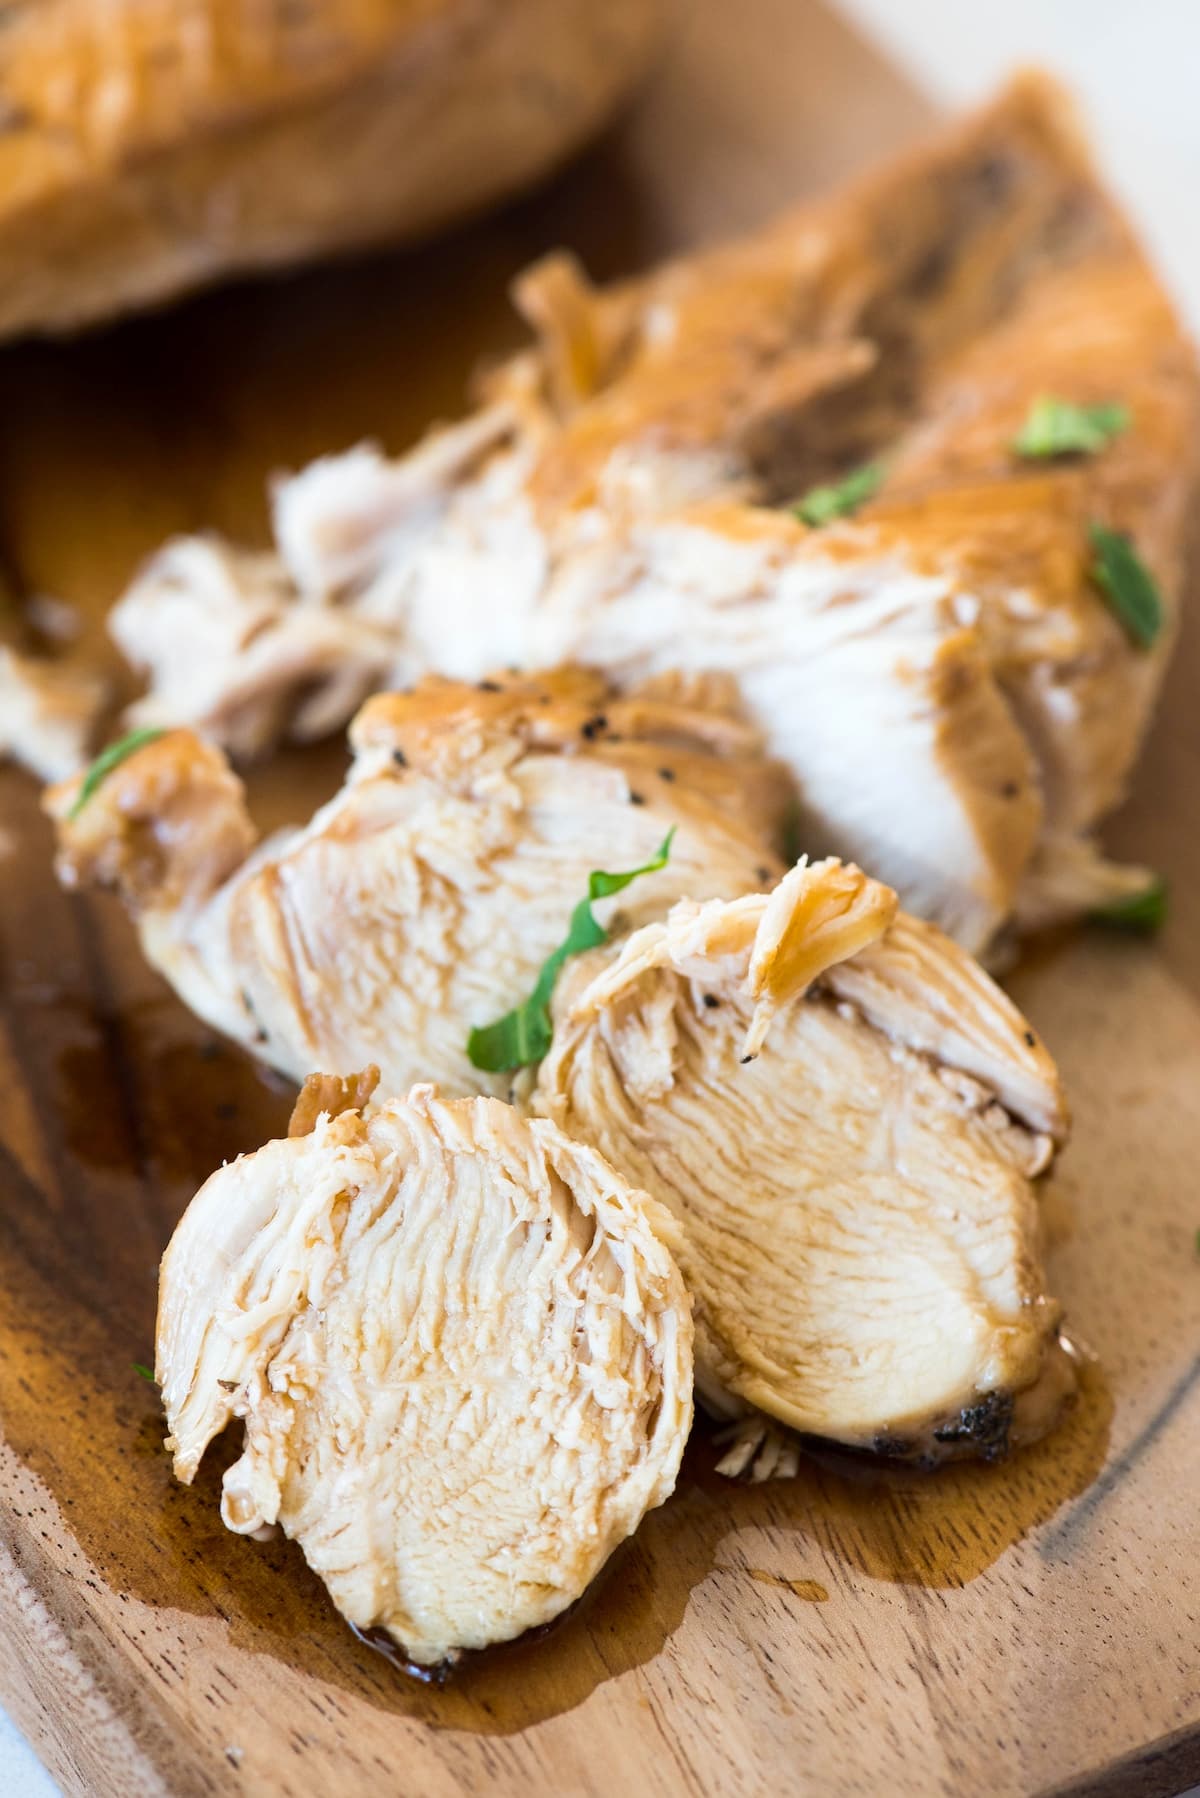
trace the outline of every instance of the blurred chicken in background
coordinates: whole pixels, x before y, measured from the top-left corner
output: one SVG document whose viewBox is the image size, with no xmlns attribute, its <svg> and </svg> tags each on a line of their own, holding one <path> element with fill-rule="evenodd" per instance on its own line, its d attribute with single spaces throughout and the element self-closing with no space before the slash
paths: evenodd
<svg viewBox="0 0 1200 1798">
<path fill-rule="evenodd" d="M 375 242 L 416 238 L 523 187 L 554 166 L 598 128 L 647 65 L 659 41 L 666 0 L 396 0 L 44 0 L 5 8 L 0 43 L 0 335 L 69 329 L 153 302 L 241 270 L 282 265 Z"/>
</svg>

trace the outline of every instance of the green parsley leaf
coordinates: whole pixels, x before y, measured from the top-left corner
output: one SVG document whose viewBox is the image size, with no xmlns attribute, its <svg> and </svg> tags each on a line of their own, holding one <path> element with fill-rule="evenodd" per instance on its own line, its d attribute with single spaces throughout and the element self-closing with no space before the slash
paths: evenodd
<svg viewBox="0 0 1200 1798">
<path fill-rule="evenodd" d="M 1012 444 L 1013 452 L 1025 459 L 1051 459 L 1069 454 L 1092 455 L 1098 453 L 1114 438 L 1129 428 L 1131 414 L 1125 405 L 1114 403 L 1084 407 L 1053 396 L 1043 396 L 1034 401 L 1022 429 Z"/>
<path fill-rule="evenodd" d="M 1093 522 L 1089 527 L 1089 536 L 1096 555 L 1088 572 L 1132 641 L 1142 647 L 1150 647 L 1164 626 L 1165 610 L 1156 582 L 1138 555 L 1129 537 Z"/>
<path fill-rule="evenodd" d="M 133 1370 L 143 1379 L 155 1385 L 156 1383 L 154 1372 L 144 1364 L 137 1362 L 132 1363 Z"/>
<path fill-rule="evenodd" d="M 473 1029 L 468 1040 L 468 1056 L 474 1066 L 490 1073 L 515 1069 L 541 1060 L 549 1050 L 553 1034 L 549 1007 L 559 971 L 569 957 L 605 943 L 608 930 L 597 922 L 591 910 L 592 902 L 618 893 L 640 876 L 658 871 L 667 864 L 675 831 L 673 826 L 652 860 L 623 874 L 596 870 L 589 875 L 588 895 L 575 906 L 566 938 L 543 965 L 528 1001 L 489 1025 Z"/>
<path fill-rule="evenodd" d="M 67 815 L 70 821 L 76 817 L 101 784 L 114 769 L 138 749 L 162 736 L 164 732 L 160 729 L 147 727 L 133 730 L 106 748 L 94 761 L 85 776 L 76 798 Z"/>
<path fill-rule="evenodd" d="M 1166 920 L 1168 892 L 1166 881 L 1158 877 L 1141 892 L 1116 901 L 1110 905 L 1094 910 L 1090 915 L 1093 921 L 1115 928 L 1132 932 L 1150 933 L 1158 930 Z"/>
<path fill-rule="evenodd" d="M 793 508 L 794 514 L 811 527 L 817 528 L 837 518 L 851 514 L 875 494 L 881 486 L 884 476 L 883 466 L 876 462 L 866 464 L 845 476 L 840 482 L 815 486 L 807 491 Z"/>
</svg>

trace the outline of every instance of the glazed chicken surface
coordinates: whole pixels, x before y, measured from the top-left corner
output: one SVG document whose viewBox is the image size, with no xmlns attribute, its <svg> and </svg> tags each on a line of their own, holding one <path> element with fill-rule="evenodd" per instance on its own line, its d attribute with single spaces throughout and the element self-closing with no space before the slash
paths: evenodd
<svg viewBox="0 0 1200 1798">
<path fill-rule="evenodd" d="M 1044 924 L 1125 889 L 1095 854 L 1090 833 L 1123 793 L 1173 639 L 1200 416 L 1193 354 L 1129 230 L 1098 182 L 1061 94 L 1029 76 L 977 114 L 826 202 L 798 210 L 741 241 L 597 293 L 566 256 L 542 262 L 516 288 L 539 344 L 491 377 L 482 410 L 393 461 L 368 446 L 317 463 L 275 489 L 275 553 L 249 558 L 210 541 L 176 542 L 145 570 L 113 614 L 115 638 L 150 681 L 136 721 L 201 726 L 241 753 L 334 728 L 370 689 L 436 672 L 474 680 L 495 666 L 585 662 L 626 685 L 669 670 L 732 676 L 748 715 L 795 779 L 806 845 L 854 857 L 898 888 L 906 905 L 980 951 L 1006 928 Z M 1098 453 L 1025 461 L 1012 447 L 1033 406 L 1043 397 L 1124 407 L 1128 425 Z M 1163 596 L 1164 624 L 1150 643 L 1134 642 L 1094 579 L 1093 525 L 1126 532 Z M 883 478 L 853 514 L 812 529 L 792 509 L 811 485 L 832 482 L 871 462 Z"/>
<path fill-rule="evenodd" d="M 434 1665 L 548 1622 L 578 1598 L 613 1550 L 673 1488 L 691 1421 L 692 1333 L 688 1299 L 670 1252 L 651 1224 L 673 1229 L 593 1151 L 489 1098 L 447 1101 L 426 1085 L 382 1103 L 368 1116 L 326 1079 L 306 1132 L 268 1145 L 218 1170 L 193 1199 L 162 1261 L 156 1362 L 177 1476 L 190 1483 L 209 1443 L 233 1418 L 245 1419 L 244 1451 L 223 1477 L 222 1516 L 229 1529 L 251 1536 L 277 1523 L 296 1541 L 352 1625 L 386 1629 L 415 1663 Z"/>
<path fill-rule="evenodd" d="M 778 1462 L 765 1419 L 801 1433 L 924 1463 L 964 1454 L 993 1455 L 1048 1428 L 1074 1382 L 1056 1333 L 1060 1310 L 1045 1288 L 1034 1180 L 1049 1164 L 1068 1124 L 1055 1066 L 1014 1006 L 971 959 L 939 930 L 897 911 L 895 895 L 851 866 L 801 863 L 770 893 L 674 907 L 667 917 L 569 965 L 555 996 L 555 1037 L 532 1098 L 534 1109 L 595 1146 L 628 1178 L 660 1199 L 680 1224 L 679 1263 L 695 1304 L 697 1393 L 719 1414 L 762 1413 L 734 1442 L 731 1471 L 740 1471 L 762 1447 Z"/>
<path fill-rule="evenodd" d="M 69 885 L 114 885 L 133 912 L 146 955 L 199 1015 L 299 1082 L 315 1066 L 343 1075 L 374 1061 L 390 1094 L 432 1078 L 449 1094 L 508 1088 L 509 1078 L 470 1065 L 467 1037 L 527 999 L 545 959 L 560 945 L 592 870 L 629 871 L 647 863 L 674 829 L 667 865 L 597 907 L 602 920 L 630 927 L 661 915 L 680 896 L 735 898 L 783 873 L 772 849 L 787 801 L 786 781 L 757 753 L 754 733 L 724 712 L 687 703 L 676 685 L 619 698 L 596 676 L 566 669 L 538 680 L 487 680 L 475 687 L 430 678 L 410 694 L 376 695 L 357 716 L 351 734 L 356 757 L 344 787 L 306 826 L 257 842 L 239 780 L 220 751 L 188 731 L 171 731 L 122 760 L 81 806 L 78 779 L 52 790 L 47 803 L 58 824 L 60 872 Z"/>
</svg>

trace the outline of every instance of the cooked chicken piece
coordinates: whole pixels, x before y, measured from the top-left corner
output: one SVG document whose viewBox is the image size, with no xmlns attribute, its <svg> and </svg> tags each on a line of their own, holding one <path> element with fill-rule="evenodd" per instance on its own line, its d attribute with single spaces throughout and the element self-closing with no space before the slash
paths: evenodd
<svg viewBox="0 0 1200 1798">
<path fill-rule="evenodd" d="M 894 893 L 835 860 L 795 868 L 771 894 L 674 907 L 668 917 L 569 965 L 555 993 L 555 1036 L 532 1097 L 533 1109 L 595 1147 L 672 1211 L 683 1231 L 676 1254 L 695 1305 L 697 1392 L 716 1413 L 736 1416 L 748 1406 L 805 1435 L 926 1461 L 967 1453 L 990 1455 L 1050 1424 L 1062 1399 L 1065 1364 L 1057 1339 L 1059 1307 L 1045 1292 L 1033 1179 L 1047 1167 L 1067 1122 L 1055 1066 L 1013 1005 L 969 957 L 937 929 L 896 911 Z M 762 1444 L 785 1472 L 793 1463 L 758 1418 L 734 1446 L 730 1469 L 739 1471 Z"/>
<path fill-rule="evenodd" d="M 1091 913 L 1115 913 L 1161 889 L 1161 878 L 1145 866 L 1116 864 L 1105 858 L 1093 840 L 1086 836 L 1047 834 L 1030 866 L 1022 888 L 1015 922 L 1019 930 L 1040 931 Z"/>
<path fill-rule="evenodd" d="M 1200 418 L 1194 357 L 1128 229 L 1097 181 L 1061 94 L 1028 76 L 980 113 L 826 203 L 807 207 L 747 238 L 597 295 L 568 258 L 552 258 L 525 276 L 516 294 L 540 341 L 491 379 L 486 409 L 394 462 L 365 447 L 316 464 L 275 491 L 275 537 L 290 586 L 253 645 L 262 683 L 231 654 L 196 666 L 209 603 L 199 582 L 177 594 L 170 632 L 156 629 L 154 578 L 121 603 L 114 628 L 151 680 L 139 719 L 191 723 L 258 745 L 303 695 L 297 730 L 328 722 L 378 677 L 379 635 L 391 638 L 390 682 L 407 682 L 428 669 L 474 679 L 494 665 L 594 664 L 624 685 L 667 669 L 732 674 L 750 715 L 798 781 L 808 846 L 851 854 L 898 886 L 907 904 L 978 950 L 1024 905 L 1024 888 L 1045 845 L 1085 835 L 1122 794 L 1172 642 Z M 1162 593 L 1166 618 L 1152 644 L 1133 643 L 1094 580 L 1091 524 L 1127 532 Z M 1041 397 L 1127 407 L 1129 425 L 1096 454 L 1029 462 L 1012 445 Z M 872 457 L 882 461 L 883 486 L 850 517 L 810 530 L 790 508 L 811 483 L 833 482 Z M 317 620 L 342 639 L 337 677 L 306 650 Z"/>
<path fill-rule="evenodd" d="M 202 720 L 205 731 L 239 757 L 250 757 L 269 747 L 285 728 L 300 741 L 340 728 L 366 695 L 383 684 L 395 655 L 392 639 L 352 612 L 293 604 L 293 588 L 277 555 L 236 552 L 215 538 L 199 537 L 170 542 L 141 572 L 111 619 L 113 637 L 131 665 L 156 669 L 154 704 L 129 707 L 128 720 L 132 727 L 159 726 L 163 720 Z"/>
<path fill-rule="evenodd" d="M 651 60 L 665 19 L 658 0 L 473 0 L 103 0 L 41 0 L 4 6 L 0 43 L 0 232 L 6 278 L 0 297 L 0 336 L 31 330 L 67 330 L 235 274 L 391 240 L 411 240 L 530 184 L 596 131 Z"/>
<path fill-rule="evenodd" d="M 107 694 L 100 678 L 50 660 L 27 657 L 0 643 L 0 758 L 11 757 L 44 781 L 64 780 L 87 760 L 90 739 Z"/>
<path fill-rule="evenodd" d="M 277 1523 L 295 1540 L 353 1626 L 385 1628 L 416 1663 L 434 1665 L 549 1622 L 577 1599 L 616 1547 L 672 1491 L 692 1418 L 692 1328 L 683 1281 L 655 1226 L 674 1227 L 588 1148 L 490 1098 L 445 1102 L 427 1085 L 364 1116 L 336 1095 L 307 1134 L 273 1142 L 214 1173 L 192 1202 L 163 1257 L 156 1360 L 177 1477 L 190 1483 L 209 1442 L 233 1417 L 245 1418 L 245 1449 L 223 1477 L 222 1517 L 230 1530 L 252 1535 Z"/>
<path fill-rule="evenodd" d="M 598 916 L 639 925 L 690 893 L 728 897 L 754 890 L 783 870 L 768 847 L 787 800 L 786 781 L 754 752 L 754 734 L 732 717 L 651 695 L 615 698 L 598 676 L 567 670 L 538 681 L 486 681 L 478 688 L 430 679 L 409 695 L 379 695 L 362 710 L 351 729 L 356 758 L 344 788 L 306 825 L 256 845 L 240 783 L 219 751 L 186 731 L 169 732 L 117 765 L 77 812 L 78 781 L 53 789 L 46 802 L 59 825 L 59 869 L 66 883 L 115 885 L 136 917 L 145 953 L 201 1016 L 298 1080 L 314 1065 L 342 1073 L 374 1061 L 390 1093 L 432 1076 L 450 1092 L 507 1090 L 508 1076 L 482 1074 L 467 1061 L 468 1035 L 528 999 L 543 962 L 562 942 L 593 868 L 621 872 L 643 866 L 675 828 L 668 864 L 600 905 Z"/>
<path fill-rule="evenodd" d="M 365 1112 L 379 1082 L 379 1069 L 372 1064 L 350 1076 L 314 1074 L 308 1076 L 293 1107 L 288 1129 L 289 1139 L 309 1135 L 316 1127 L 323 1114 L 338 1116 L 347 1111 Z"/>
</svg>

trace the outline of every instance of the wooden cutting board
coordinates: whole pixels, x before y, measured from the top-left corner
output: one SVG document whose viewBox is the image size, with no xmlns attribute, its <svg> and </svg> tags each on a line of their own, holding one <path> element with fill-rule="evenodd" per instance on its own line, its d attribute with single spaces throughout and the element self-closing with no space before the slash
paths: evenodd
<svg viewBox="0 0 1200 1798">
<path fill-rule="evenodd" d="M 1200 1776 L 1200 1031 L 1199 750 L 1194 693 L 1200 654 L 1194 631 L 1183 646 L 1135 798 L 1112 838 L 1174 876 L 1174 915 L 1159 946 L 1086 934 L 1039 953 L 1013 985 L 1063 1063 L 1077 1111 L 1077 1136 L 1046 1199 L 1054 1278 L 1074 1330 L 1095 1354 L 1080 1407 L 1055 1437 L 1005 1466 L 920 1475 L 812 1461 L 793 1483 L 745 1490 L 715 1480 L 708 1440 L 694 1440 L 678 1496 L 649 1519 L 581 1608 L 545 1639 L 482 1657 L 444 1691 L 416 1686 L 350 1636 L 293 1549 L 229 1536 L 216 1515 L 217 1464 L 188 1492 L 170 1481 L 155 1391 L 131 1367 L 151 1358 L 156 1262 L 178 1214 L 214 1165 L 283 1128 L 290 1098 L 197 1024 L 142 965 L 116 909 L 58 892 L 31 782 L 0 774 L 0 1506 L 0 1695 L 69 1791 L 92 1794 L 594 1794 L 1174 1792 Z M 398 448 L 431 416 L 456 412 L 471 365 L 517 338 L 502 301 L 506 280 L 530 255 L 565 240 L 602 276 L 757 218 L 913 135 L 927 109 L 829 14 L 805 0 L 697 4 L 672 62 L 611 139 L 541 197 L 434 250 L 219 295 L 74 346 L 27 345 L 0 354 L 0 542 L 11 588 L 76 601 L 97 654 L 102 614 L 139 557 L 171 530 L 207 526 L 261 536 L 266 473 L 373 433 Z M 339 780 L 343 751 L 336 745 L 275 761 L 255 782 L 263 817 L 304 816 Z"/>
</svg>

